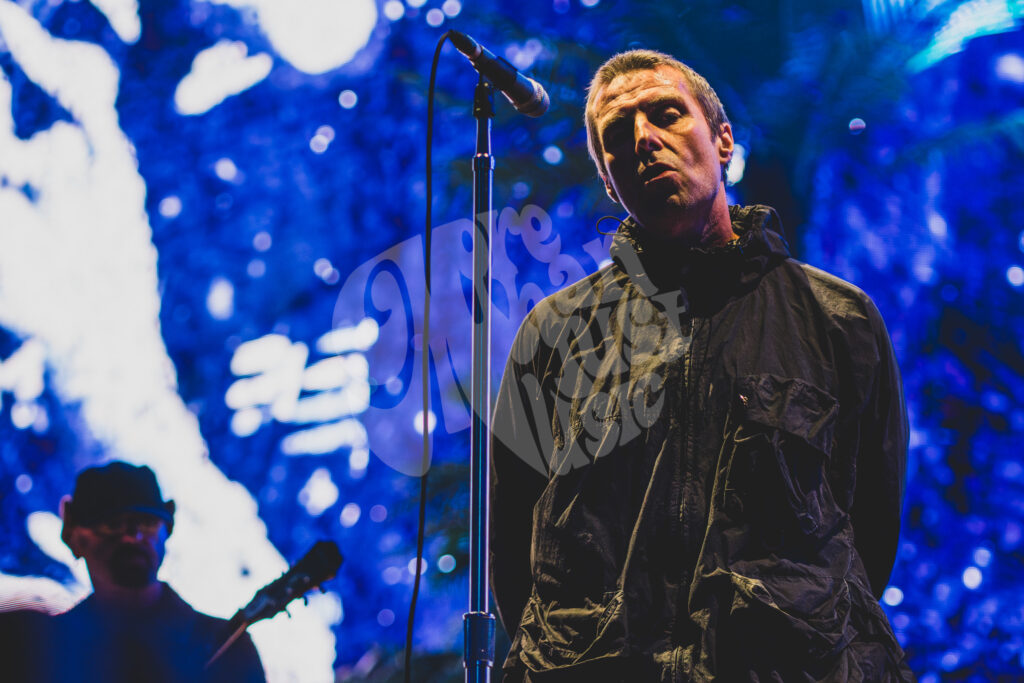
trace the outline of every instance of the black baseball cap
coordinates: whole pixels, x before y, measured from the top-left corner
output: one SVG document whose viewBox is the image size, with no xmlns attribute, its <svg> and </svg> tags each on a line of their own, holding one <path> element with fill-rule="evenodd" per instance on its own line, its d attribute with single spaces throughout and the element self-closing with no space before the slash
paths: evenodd
<svg viewBox="0 0 1024 683">
<path fill-rule="evenodd" d="M 149 514 L 162 518 L 169 526 L 173 524 L 173 502 L 164 501 L 154 473 L 148 466 L 136 466 L 120 461 L 114 461 L 104 465 L 85 469 L 77 477 L 73 495 L 68 504 L 70 515 L 66 515 L 65 524 L 70 520 L 73 525 L 91 526 L 111 519 L 121 514 L 132 512 Z"/>
</svg>

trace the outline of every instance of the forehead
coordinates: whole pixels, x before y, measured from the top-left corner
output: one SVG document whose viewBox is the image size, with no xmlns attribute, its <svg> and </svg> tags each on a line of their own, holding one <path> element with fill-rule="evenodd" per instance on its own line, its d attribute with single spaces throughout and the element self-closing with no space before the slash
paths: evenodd
<svg viewBox="0 0 1024 683">
<path fill-rule="evenodd" d="M 695 103 L 682 73 L 675 68 L 667 65 L 660 65 L 656 68 L 629 72 L 618 76 L 610 83 L 599 90 L 595 99 L 594 112 L 595 119 L 600 127 L 603 121 L 629 113 L 646 105 L 668 99 L 680 99 L 690 103 Z"/>
</svg>

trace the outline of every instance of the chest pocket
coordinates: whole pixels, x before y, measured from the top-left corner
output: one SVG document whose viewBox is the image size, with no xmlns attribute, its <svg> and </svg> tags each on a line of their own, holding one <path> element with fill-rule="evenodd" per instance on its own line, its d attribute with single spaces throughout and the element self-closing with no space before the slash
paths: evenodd
<svg viewBox="0 0 1024 683">
<path fill-rule="evenodd" d="M 732 446 L 726 477 L 723 506 L 727 515 L 756 529 L 755 538 L 759 538 L 768 550 L 796 549 L 805 542 L 826 539 L 847 516 L 837 507 L 828 482 L 827 474 L 839 404 L 830 394 L 803 380 L 766 375 L 742 376 L 736 384 Z"/>
</svg>

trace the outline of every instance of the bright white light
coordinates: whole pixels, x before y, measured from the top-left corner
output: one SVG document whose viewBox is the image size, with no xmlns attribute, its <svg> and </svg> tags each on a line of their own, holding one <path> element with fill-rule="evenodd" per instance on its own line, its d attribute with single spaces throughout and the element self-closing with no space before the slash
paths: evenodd
<svg viewBox="0 0 1024 683">
<path fill-rule="evenodd" d="M 398 0 L 388 0 L 383 7 L 384 16 L 391 21 L 396 21 L 400 19 L 404 16 L 405 10 L 403 3 Z"/>
<path fill-rule="evenodd" d="M 543 44 L 535 38 L 530 38 L 521 46 L 513 42 L 507 46 L 505 53 L 506 58 L 519 70 L 525 70 L 531 68 L 536 60 L 543 52 Z"/>
<path fill-rule="evenodd" d="M 935 212 L 930 212 L 927 219 L 929 231 L 930 231 L 932 235 L 938 239 L 945 239 L 948 234 L 948 225 L 944 218 L 939 214 Z"/>
<path fill-rule="evenodd" d="M 449 554 L 445 554 L 440 557 L 437 562 L 438 569 L 443 573 L 449 573 L 454 570 L 456 563 L 455 558 Z"/>
<path fill-rule="evenodd" d="M 441 9 L 433 8 L 426 13 L 426 23 L 432 27 L 438 27 L 443 23 L 445 16 Z"/>
<path fill-rule="evenodd" d="M 332 480 L 328 468 L 318 468 L 312 474 L 298 494 L 298 500 L 305 508 L 308 514 L 315 517 L 319 516 L 338 500 L 339 490 Z"/>
<path fill-rule="evenodd" d="M 368 382 L 369 365 L 364 355 L 357 353 L 352 353 L 344 355 L 333 356 L 317 362 L 307 367 L 303 375 L 303 389 L 314 391 L 321 391 L 329 389 L 346 388 L 353 384 L 365 385 L 368 392 L 369 387 Z"/>
<path fill-rule="evenodd" d="M 312 396 L 301 398 L 296 404 L 288 421 L 295 423 L 322 423 L 365 412 L 369 405 L 369 385 L 365 381 L 350 383 L 339 389 L 322 391 Z M 334 447 L 326 446 L 330 450 L 320 450 L 321 453 L 331 452 L 342 445 L 352 445 L 347 440 Z M 329 437 L 324 440 L 329 444 L 334 441 Z"/>
<path fill-rule="evenodd" d="M 214 165 L 215 174 L 222 180 L 229 182 L 233 182 L 238 179 L 239 173 L 238 169 L 232 159 L 225 157 L 217 160 Z"/>
<path fill-rule="evenodd" d="M 14 427 L 19 430 L 28 428 L 33 424 L 36 418 L 37 404 L 18 401 L 11 408 L 10 418 Z"/>
<path fill-rule="evenodd" d="M 999 57 L 996 62 L 995 71 L 997 76 L 1002 79 L 1011 82 L 1024 84 L 1024 59 L 1020 54 L 1014 53 L 1008 53 Z"/>
<path fill-rule="evenodd" d="M 285 3 L 278 0 L 212 0 L 217 3 L 240 7 L 252 7 L 256 9 L 258 22 L 277 52 L 297 69 L 310 74 L 324 73 L 348 63 L 370 40 L 377 21 L 377 8 L 375 0 L 291 0 Z"/>
<path fill-rule="evenodd" d="M 236 436 L 244 438 L 253 434 L 257 431 L 263 423 L 263 412 L 257 408 L 245 408 L 235 412 L 230 421 L 230 429 Z"/>
<path fill-rule="evenodd" d="M 382 573 L 382 580 L 388 585 L 395 585 L 402 581 L 404 572 L 400 567 L 391 566 L 384 569 Z"/>
<path fill-rule="evenodd" d="M 361 510 L 359 504 L 352 502 L 348 502 L 343 508 L 340 514 L 339 521 L 343 527 L 349 528 L 355 525 L 358 521 L 361 515 Z"/>
<path fill-rule="evenodd" d="M 990 550 L 983 547 L 979 547 L 974 551 L 973 556 L 974 562 L 980 567 L 988 567 L 992 558 L 992 554 Z"/>
<path fill-rule="evenodd" d="M 441 8 L 445 15 L 449 17 L 456 17 L 461 12 L 462 6 L 461 2 L 458 0 L 445 0 Z"/>
<path fill-rule="evenodd" d="M 180 198 L 174 195 L 170 195 L 161 200 L 158 206 L 158 211 L 162 217 L 170 219 L 177 217 L 181 213 L 182 205 Z"/>
<path fill-rule="evenodd" d="M 1024 8 L 1019 7 L 1019 3 L 1010 3 L 1005 0 L 970 0 L 958 6 L 948 17 L 944 26 L 934 33 L 931 44 L 912 58 L 907 65 L 912 72 L 920 71 L 963 49 L 966 43 L 976 37 L 1015 30 L 1018 20 L 1024 13 Z"/>
<path fill-rule="evenodd" d="M 925 247 L 916 252 L 912 259 L 912 271 L 916 279 L 923 283 L 930 283 L 935 279 L 936 275 L 933 264 L 935 256 L 934 251 L 931 247 Z"/>
<path fill-rule="evenodd" d="M 322 276 L 324 272 L 332 268 L 332 264 L 328 259 L 324 258 L 318 258 L 314 263 L 313 267 L 314 273 L 318 276 Z"/>
<path fill-rule="evenodd" d="M 206 306 L 209 313 L 214 319 L 221 320 L 227 320 L 233 315 L 234 309 L 234 288 L 231 282 L 223 277 L 218 276 L 214 278 L 209 287 L 206 302 Z"/>
<path fill-rule="evenodd" d="M 377 620 L 379 625 L 383 627 L 391 626 L 395 620 L 395 615 L 393 611 L 389 609 L 383 609 L 378 613 Z"/>
<path fill-rule="evenodd" d="M 600 0 L 580 0 L 582 6 L 587 7 L 593 7 L 599 4 Z"/>
<path fill-rule="evenodd" d="M 293 344 L 286 336 L 277 334 L 270 334 L 253 340 L 244 342 L 235 349 L 230 364 L 230 368 L 233 374 L 238 376 L 258 374 L 276 365 L 293 348 Z"/>
<path fill-rule="evenodd" d="M 409 7 L 416 8 L 422 7 L 426 2 L 426 0 L 406 0 Z"/>
<path fill-rule="evenodd" d="M 418 410 L 414 418 L 414 427 L 417 433 L 422 435 L 423 431 L 423 412 Z M 436 416 L 431 410 L 427 416 L 427 426 L 428 432 L 432 433 L 436 425 Z"/>
<path fill-rule="evenodd" d="M 563 152 L 556 146 L 552 145 L 545 148 L 542 155 L 545 161 L 550 164 L 555 165 L 559 164 L 563 159 Z"/>
<path fill-rule="evenodd" d="M 1006 270 L 1006 278 L 1011 285 L 1015 287 L 1020 287 L 1024 282 L 1024 269 L 1018 266 L 1012 266 Z"/>
<path fill-rule="evenodd" d="M 325 125 L 321 125 L 317 130 L 310 142 L 310 146 L 313 152 L 320 154 L 326 150 L 335 137 L 335 131 L 331 126 Z"/>
<path fill-rule="evenodd" d="M 314 592 L 305 597 L 311 609 L 322 619 L 325 624 L 332 625 L 340 624 L 344 618 L 344 609 L 342 600 L 340 595 L 333 591 L 329 591 L 324 593 Z"/>
<path fill-rule="evenodd" d="M 982 572 L 976 567 L 970 566 L 964 570 L 962 577 L 963 584 L 969 589 L 973 590 L 979 587 L 982 581 Z"/>
<path fill-rule="evenodd" d="M 904 595 L 902 591 L 897 587 L 893 586 L 889 586 L 884 591 L 882 599 L 884 603 L 890 606 L 898 606 L 903 601 Z"/>
<path fill-rule="evenodd" d="M 858 135 L 863 132 L 866 128 L 866 123 L 863 119 L 858 117 L 850 120 L 848 124 L 848 129 L 850 133 L 854 135 Z"/>
<path fill-rule="evenodd" d="M 43 406 L 37 404 L 36 418 L 31 428 L 38 434 L 42 434 L 49 430 L 49 420 L 47 412 Z"/>
<path fill-rule="evenodd" d="M 141 23 L 138 12 L 138 0 L 90 0 L 91 4 L 106 16 L 111 27 L 123 42 L 130 44 L 136 43 L 141 35 Z"/>
<path fill-rule="evenodd" d="M 16 401 L 26 403 L 35 401 L 42 393 L 44 389 L 44 379 L 46 356 L 46 350 L 41 342 L 35 339 L 31 339 L 26 341 L 13 353 L 6 360 L 0 361 L 0 392 L 9 391 L 14 394 Z"/>
<path fill-rule="evenodd" d="M 353 90 L 344 90 L 339 94 L 338 101 L 340 106 L 346 109 L 351 109 L 355 107 L 358 102 L 358 96 Z"/>
<path fill-rule="evenodd" d="M 259 278 L 266 274 L 266 263 L 261 259 L 252 259 L 247 265 L 246 271 L 249 276 L 253 278 Z"/>
<path fill-rule="evenodd" d="M 329 145 L 329 140 L 321 135 L 317 134 L 310 139 L 309 146 L 312 151 L 317 154 L 321 154 L 325 152 Z"/>
<path fill-rule="evenodd" d="M 272 69 L 273 61 L 269 55 L 261 54 L 247 57 L 248 49 L 242 41 L 221 40 L 214 45 L 198 53 L 193 61 L 191 70 L 177 85 L 174 96 L 176 110 L 183 115 L 198 115 L 208 111 L 228 97 L 241 93 L 265 79 Z"/>
<path fill-rule="evenodd" d="M 408 573 L 414 575 L 416 570 L 417 563 L 416 558 L 412 558 L 407 565 L 407 569 Z M 420 568 L 420 574 L 426 573 L 428 565 L 425 559 L 421 559 L 419 564 Z"/>
<path fill-rule="evenodd" d="M 253 237 L 253 246 L 257 251 L 266 252 L 272 245 L 272 237 L 267 231 L 260 231 Z"/>
<path fill-rule="evenodd" d="M 358 477 L 362 475 L 368 466 L 369 460 L 369 453 L 368 449 L 362 448 L 353 448 L 349 457 L 349 465 L 352 475 Z"/>
<path fill-rule="evenodd" d="M 308 347 L 299 341 L 294 343 L 282 335 L 266 335 L 258 339 L 243 343 L 235 350 L 230 366 L 235 375 L 247 375 L 233 382 L 225 394 L 225 404 L 236 410 L 249 407 L 269 406 L 271 415 L 278 421 L 286 422 L 292 419 L 301 390 L 302 378 L 308 354 Z"/>
<path fill-rule="evenodd" d="M 733 155 L 726 174 L 726 181 L 728 185 L 734 185 L 742 180 L 745 170 L 745 165 L 747 154 L 747 149 L 742 145 L 738 143 L 734 145 Z"/>
<path fill-rule="evenodd" d="M 325 455 L 345 447 L 358 448 L 366 448 L 368 437 L 364 426 L 357 419 L 347 419 L 341 421 L 322 425 L 290 434 L 283 439 L 280 445 L 281 451 L 287 455 Z"/>
<path fill-rule="evenodd" d="M 365 351 L 369 349 L 379 340 L 379 327 L 376 321 L 371 318 L 365 318 L 353 327 L 342 327 L 336 328 L 326 333 L 319 338 L 316 343 L 317 350 L 324 354 L 339 354 L 351 351 Z"/>
<path fill-rule="evenodd" d="M 19 493 L 26 494 L 31 491 L 33 484 L 32 478 L 26 474 L 20 474 L 15 481 L 15 488 Z"/>
</svg>

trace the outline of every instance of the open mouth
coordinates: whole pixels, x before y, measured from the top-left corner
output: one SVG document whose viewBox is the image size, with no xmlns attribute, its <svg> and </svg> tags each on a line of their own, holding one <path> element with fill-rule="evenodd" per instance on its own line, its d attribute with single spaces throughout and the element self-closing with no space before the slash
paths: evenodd
<svg viewBox="0 0 1024 683">
<path fill-rule="evenodd" d="M 669 177 L 675 171 L 670 166 L 662 164 L 655 164 L 644 169 L 640 175 L 641 181 L 645 184 L 664 179 Z"/>
</svg>

